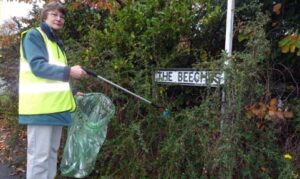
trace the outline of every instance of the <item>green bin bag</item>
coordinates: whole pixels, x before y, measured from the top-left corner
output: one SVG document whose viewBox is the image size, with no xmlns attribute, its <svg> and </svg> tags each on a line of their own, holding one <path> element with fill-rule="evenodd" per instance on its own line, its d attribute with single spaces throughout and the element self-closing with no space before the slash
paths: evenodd
<svg viewBox="0 0 300 179">
<path fill-rule="evenodd" d="M 91 173 L 94 168 L 98 153 L 106 137 L 107 131 L 107 126 L 109 122 L 113 116 L 115 112 L 115 107 L 110 99 L 104 95 L 100 93 L 88 93 L 87 95 L 81 96 L 76 97 L 77 109 L 72 115 L 72 124 L 68 130 L 67 140 L 65 146 L 60 167 L 61 173 L 65 176 L 79 178 L 83 178 L 87 176 Z"/>
</svg>

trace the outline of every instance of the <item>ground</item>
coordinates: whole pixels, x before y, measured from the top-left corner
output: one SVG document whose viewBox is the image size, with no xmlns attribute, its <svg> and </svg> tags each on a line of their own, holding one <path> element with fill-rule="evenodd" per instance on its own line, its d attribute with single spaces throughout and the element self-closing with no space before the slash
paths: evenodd
<svg viewBox="0 0 300 179">
<path fill-rule="evenodd" d="M 4 119 L 0 119 L 0 178 L 7 179 L 18 179 L 25 178 L 25 160 L 26 162 L 25 156 L 26 152 L 26 133 L 25 131 L 20 129 L 21 128 L 16 129 L 9 127 L 8 126 Z"/>
<path fill-rule="evenodd" d="M 10 122 L 0 117 L 0 179 L 25 179 L 26 173 L 26 153 L 27 139 L 26 128 L 17 124 L 13 127 Z M 58 175 L 55 179 L 66 179 L 69 177 L 65 177 Z M 61 145 L 61 150 L 63 149 Z"/>
</svg>

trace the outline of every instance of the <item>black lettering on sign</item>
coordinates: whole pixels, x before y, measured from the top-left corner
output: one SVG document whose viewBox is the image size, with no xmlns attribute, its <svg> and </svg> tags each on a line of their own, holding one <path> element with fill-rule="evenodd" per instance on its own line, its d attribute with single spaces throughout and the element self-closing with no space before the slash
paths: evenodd
<svg viewBox="0 0 300 179">
<path fill-rule="evenodd" d="M 202 73 L 201 71 L 200 79 L 201 83 L 206 83 L 207 78 L 207 74 L 204 70 Z"/>
<path fill-rule="evenodd" d="M 195 72 L 194 76 L 194 80 L 197 84 L 200 80 L 200 73 L 199 72 Z"/>
<path fill-rule="evenodd" d="M 188 82 L 188 72 L 184 72 L 184 77 L 183 81 L 186 82 Z"/>
<path fill-rule="evenodd" d="M 162 77 L 162 72 L 160 71 L 157 72 L 158 76 L 158 81 L 161 81 Z"/>
<path fill-rule="evenodd" d="M 163 81 L 167 81 L 168 77 L 168 72 L 163 72 Z"/>
<path fill-rule="evenodd" d="M 182 72 L 179 71 L 178 74 L 178 82 L 182 82 L 183 81 Z"/>
<path fill-rule="evenodd" d="M 218 84 L 220 84 L 221 79 L 220 74 L 216 74 L 213 80 L 213 83 Z"/>
<path fill-rule="evenodd" d="M 157 71 L 155 74 L 155 80 L 156 82 L 167 83 L 176 83 L 185 85 L 190 84 L 197 86 L 205 86 L 210 85 L 214 86 L 222 84 L 224 84 L 224 75 L 219 72 L 205 71 L 193 71 L 195 70 L 188 71 L 190 70 L 184 71 L 175 71 L 177 70 L 172 71 L 168 70 L 164 71 L 163 70 L 161 71 Z"/>
<path fill-rule="evenodd" d="M 194 72 L 190 71 L 192 72 L 189 72 L 189 83 L 193 83 L 194 79 L 194 75 L 193 77 Z"/>
<path fill-rule="evenodd" d="M 168 81 L 172 82 L 172 71 L 169 71 L 168 74 Z"/>
<path fill-rule="evenodd" d="M 162 72 L 161 71 L 157 72 L 158 74 L 158 78 L 160 81 L 167 82 L 172 82 L 172 73 L 174 72 L 170 71 L 164 71 Z"/>
</svg>

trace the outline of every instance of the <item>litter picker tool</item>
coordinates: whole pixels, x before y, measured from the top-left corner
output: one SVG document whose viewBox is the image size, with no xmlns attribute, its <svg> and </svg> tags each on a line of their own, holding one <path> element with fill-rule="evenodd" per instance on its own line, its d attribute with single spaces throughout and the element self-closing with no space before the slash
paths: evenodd
<svg viewBox="0 0 300 179">
<path fill-rule="evenodd" d="M 169 116 L 169 112 L 167 108 L 161 106 L 152 102 L 151 101 L 140 96 L 120 86 L 111 81 L 110 81 L 103 77 L 99 75 L 98 75 L 92 71 L 88 69 L 84 68 L 83 68 L 86 72 L 89 75 L 97 78 L 117 88 L 128 94 L 129 94 L 149 104 L 158 109 L 159 109 L 159 111 L 163 113 L 163 117 L 165 117 L 165 118 Z"/>
</svg>

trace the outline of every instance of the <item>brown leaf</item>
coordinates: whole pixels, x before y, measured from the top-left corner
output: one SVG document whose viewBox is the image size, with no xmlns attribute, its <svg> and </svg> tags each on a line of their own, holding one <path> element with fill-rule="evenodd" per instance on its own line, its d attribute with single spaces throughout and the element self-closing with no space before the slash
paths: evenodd
<svg viewBox="0 0 300 179">
<path fill-rule="evenodd" d="M 256 104 L 251 107 L 251 110 L 252 114 L 253 114 L 257 117 L 261 119 L 265 117 L 267 110 L 267 109 L 266 105 L 260 102 L 259 104 Z"/>
<path fill-rule="evenodd" d="M 271 100 L 268 108 L 270 109 L 268 110 L 274 110 L 274 112 L 277 108 L 277 105 L 278 103 L 276 98 L 272 98 Z"/>
<path fill-rule="evenodd" d="M 288 119 L 290 119 L 294 117 L 293 112 L 290 112 L 287 111 L 283 112 L 284 117 Z"/>
<path fill-rule="evenodd" d="M 284 120 L 284 118 L 285 120 L 284 115 L 282 111 L 277 111 L 276 114 L 277 119 Z"/>
<path fill-rule="evenodd" d="M 72 8 L 75 10 L 80 9 L 78 8 L 82 5 L 78 2 L 73 2 L 72 4 Z"/>
<path fill-rule="evenodd" d="M 278 3 L 274 5 L 273 8 L 273 12 L 277 15 L 279 15 L 281 12 L 282 4 L 280 3 Z"/>
<path fill-rule="evenodd" d="M 268 116 L 269 116 L 271 120 L 276 120 L 277 117 L 276 112 L 276 111 L 271 110 L 269 111 L 268 112 Z"/>
<path fill-rule="evenodd" d="M 256 127 L 259 129 L 265 129 L 266 125 L 262 123 L 256 123 Z"/>
</svg>

